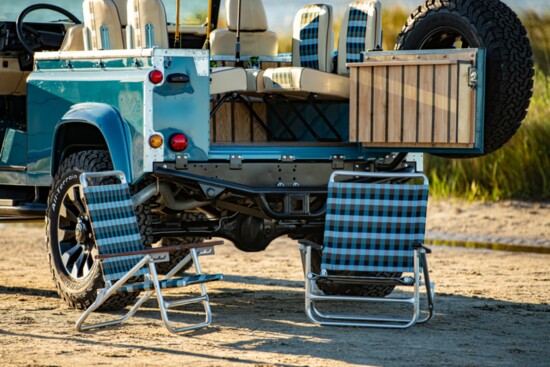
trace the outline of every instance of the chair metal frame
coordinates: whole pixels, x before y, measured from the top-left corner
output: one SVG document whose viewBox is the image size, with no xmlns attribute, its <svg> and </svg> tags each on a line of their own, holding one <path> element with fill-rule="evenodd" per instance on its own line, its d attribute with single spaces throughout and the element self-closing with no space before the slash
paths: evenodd
<svg viewBox="0 0 550 367">
<path fill-rule="evenodd" d="M 430 282 L 429 272 L 426 257 L 426 253 L 431 251 L 420 244 L 413 248 L 414 264 L 414 270 L 412 276 L 403 276 L 398 278 L 388 277 L 360 276 L 346 276 L 330 275 L 326 269 L 321 269 L 320 275 L 312 272 L 312 253 L 314 249 L 323 251 L 324 246 L 307 240 L 299 240 L 302 253 L 305 257 L 305 309 L 307 317 L 313 322 L 320 325 L 353 326 L 362 327 L 406 328 L 418 323 L 423 323 L 431 319 L 434 314 L 433 300 L 434 296 L 434 284 Z M 338 313 L 324 313 L 318 309 L 317 302 L 334 301 L 365 303 L 374 303 L 403 304 L 412 306 L 412 315 L 408 317 L 389 317 L 363 316 Z M 318 280 L 349 284 L 380 285 L 403 286 L 414 287 L 412 297 L 375 297 L 332 295 L 326 295 L 315 285 Z M 401 180 L 413 178 L 423 178 L 423 185 L 428 185 L 428 179 L 421 173 L 397 173 L 389 172 L 385 173 L 373 172 L 335 171 L 330 178 L 330 182 L 334 182 L 337 176 L 347 176 L 353 178 L 363 178 L 379 180 L 384 179 L 394 179 Z M 420 285 L 424 285 L 427 301 L 427 316 L 420 317 Z M 421 276 L 421 267 L 423 271 L 424 281 Z"/>
<path fill-rule="evenodd" d="M 76 323 L 76 331 L 86 331 L 91 329 L 120 324 L 128 320 L 147 300 L 156 295 L 158 301 L 161 317 L 167 329 L 172 333 L 177 333 L 202 328 L 211 324 L 212 315 L 209 303 L 209 299 L 204 282 L 192 282 L 188 284 L 184 281 L 179 286 L 200 285 L 200 296 L 192 298 L 184 298 L 171 301 L 165 301 L 161 285 L 162 281 L 171 279 L 187 264 L 192 261 L 197 275 L 203 276 L 199 261 L 200 249 L 207 249 L 213 246 L 223 244 L 223 241 L 212 241 L 202 243 L 194 243 L 165 247 L 145 249 L 140 251 L 124 252 L 113 254 L 98 254 L 95 258 L 99 261 L 112 258 L 117 258 L 136 255 L 143 255 L 142 259 L 129 271 L 122 277 L 115 282 L 105 281 L 105 287 L 99 290 L 95 301 L 81 316 Z M 85 324 L 86 319 L 108 299 L 122 287 L 144 267 L 148 267 L 149 272 L 144 275 L 144 282 L 152 282 L 155 290 L 147 290 L 124 316 L 119 319 L 91 324 Z M 182 327 L 175 327 L 168 314 L 168 309 L 178 306 L 186 305 L 194 303 L 202 303 L 205 317 L 204 322 Z M 187 249 L 191 252 L 160 280 L 157 273 L 155 263 L 170 253 Z M 124 174 L 120 171 L 111 171 L 107 172 L 99 172 L 81 173 L 80 182 L 83 188 L 88 187 L 88 178 L 101 178 L 115 176 L 119 179 L 121 184 L 127 184 Z M 94 225 L 91 221 L 92 230 L 95 239 Z M 218 279 L 223 279 L 222 275 L 218 273 Z M 85 198 L 82 189 L 82 198 Z"/>
</svg>

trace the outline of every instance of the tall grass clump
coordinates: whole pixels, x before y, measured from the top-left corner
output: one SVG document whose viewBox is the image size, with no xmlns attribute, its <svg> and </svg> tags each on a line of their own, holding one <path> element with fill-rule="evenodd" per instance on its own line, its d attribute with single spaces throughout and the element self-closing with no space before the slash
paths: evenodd
<svg viewBox="0 0 550 367">
<path fill-rule="evenodd" d="M 548 109 L 550 105 L 550 77 L 544 74 L 541 70 L 537 68 L 535 78 L 535 89 L 527 119 L 517 133 L 507 145 L 488 156 L 472 159 L 452 159 L 430 156 L 426 157 L 426 171 L 431 183 L 431 192 L 436 197 L 457 197 L 469 200 L 490 200 L 515 199 L 544 200 L 550 199 L 550 113 Z"/>
</svg>

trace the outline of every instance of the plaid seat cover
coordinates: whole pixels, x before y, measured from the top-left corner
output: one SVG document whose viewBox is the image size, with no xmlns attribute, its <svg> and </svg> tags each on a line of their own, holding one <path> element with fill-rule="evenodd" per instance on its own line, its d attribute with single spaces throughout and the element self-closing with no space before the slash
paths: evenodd
<svg viewBox="0 0 550 367">
<path fill-rule="evenodd" d="M 165 280 L 160 280 L 159 283 L 162 289 L 180 287 L 186 286 L 194 284 L 199 284 L 223 279 L 223 276 L 220 274 L 208 275 L 195 275 L 187 277 L 177 278 L 173 278 Z M 140 283 L 134 283 L 126 285 L 121 287 L 119 291 L 122 292 L 130 292 L 143 291 L 154 290 L 154 283 L 150 282 L 142 282 Z"/>
<path fill-rule="evenodd" d="M 84 195 L 87 205 L 91 224 L 95 237 L 98 250 L 100 254 L 113 254 L 143 250 L 140 233 L 129 189 L 127 184 L 113 184 L 115 185 L 90 186 L 83 188 Z M 129 271 L 142 259 L 144 255 L 134 255 L 125 257 L 104 259 L 102 263 L 105 279 L 109 281 L 115 281 L 121 278 Z M 136 276 L 146 274 L 149 270 L 145 267 L 136 272 Z"/>
<path fill-rule="evenodd" d="M 321 13 L 323 5 L 309 5 L 304 8 L 301 15 L 300 26 L 300 43 L 299 50 L 300 54 L 301 66 L 315 69 L 319 69 L 319 54 L 318 50 L 319 46 L 319 17 Z"/>
<path fill-rule="evenodd" d="M 331 271 L 400 272 L 413 272 L 414 260 L 413 245 L 421 245 L 424 240 L 428 185 L 375 184 L 330 182 L 328 190 L 327 210 L 325 226 L 322 268 Z"/>
<path fill-rule="evenodd" d="M 347 29 L 346 46 L 346 62 L 349 63 L 361 61 L 361 52 L 365 51 L 365 40 L 367 29 L 368 14 L 369 10 L 373 5 L 373 1 L 357 1 L 349 4 L 349 20 Z"/>
<path fill-rule="evenodd" d="M 293 83 L 292 72 L 290 68 L 279 68 L 274 71 L 272 75 L 273 87 L 277 88 L 281 88 L 288 89 L 292 88 Z"/>
</svg>

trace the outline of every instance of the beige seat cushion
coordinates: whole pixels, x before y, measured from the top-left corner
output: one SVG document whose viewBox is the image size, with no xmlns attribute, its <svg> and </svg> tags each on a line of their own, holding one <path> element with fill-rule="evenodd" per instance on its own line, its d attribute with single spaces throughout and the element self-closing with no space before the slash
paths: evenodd
<svg viewBox="0 0 550 367">
<path fill-rule="evenodd" d="M 261 73 L 260 80 L 258 87 L 259 92 L 284 94 L 290 97 L 306 98 L 311 93 L 316 94 L 323 99 L 324 97 L 348 99 L 350 94 L 349 77 L 338 75 L 304 67 L 286 67 L 284 68 L 274 68 L 268 69 Z"/>
<path fill-rule="evenodd" d="M 276 33 L 269 31 L 265 31 L 261 32 L 241 32 L 241 56 L 276 56 L 278 53 L 278 37 Z M 235 55 L 236 41 L 236 32 L 224 29 L 217 29 L 211 33 L 211 55 Z"/>
<path fill-rule="evenodd" d="M 59 51 L 85 51 L 84 44 L 84 34 L 83 32 L 84 28 L 84 24 L 77 24 L 69 27 L 66 31 L 64 39 L 62 44 Z"/>
<path fill-rule="evenodd" d="M 211 76 L 210 95 L 232 92 L 242 92 L 247 90 L 247 74 L 244 68 L 228 67 L 218 67 L 212 69 Z"/>
<path fill-rule="evenodd" d="M 278 53 L 278 37 L 276 33 L 268 30 L 268 25 L 265 10 L 263 6 L 262 0 L 240 0 L 242 2 L 241 7 L 241 21 L 240 28 L 241 56 L 276 56 Z M 226 18 L 228 29 L 218 29 L 212 32 L 210 39 L 211 49 L 211 55 L 234 55 L 236 47 L 236 35 L 238 23 L 238 0 L 226 0 Z"/>
<path fill-rule="evenodd" d="M 90 50 L 114 49 L 124 49 L 124 42 L 122 32 L 122 27 L 117 6 L 112 0 L 84 0 L 83 5 L 84 29 L 84 42 Z M 104 28 L 107 32 L 103 31 Z"/>
<path fill-rule="evenodd" d="M 128 37 L 132 44 L 128 48 L 150 48 L 155 46 L 161 48 L 169 48 L 166 13 L 164 6 L 161 0 L 128 0 L 127 12 L 128 20 Z M 152 27 L 152 39 L 149 39 L 149 34 L 151 34 L 150 27 Z"/>
</svg>

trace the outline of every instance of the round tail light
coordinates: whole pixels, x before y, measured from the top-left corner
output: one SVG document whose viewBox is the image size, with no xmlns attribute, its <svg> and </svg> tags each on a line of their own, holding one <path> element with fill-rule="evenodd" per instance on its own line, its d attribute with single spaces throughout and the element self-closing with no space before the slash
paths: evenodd
<svg viewBox="0 0 550 367">
<path fill-rule="evenodd" d="M 152 70 L 149 74 L 149 81 L 154 84 L 158 84 L 162 82 L 164 77 L 161 71 L 154 69 L 156 70 Z"/>
<path fill-rule="evenodd" d="M 180 152 L 184 150 L 188 147 L 188 139 L 185 135 L 181 133 L 178 133 L 171 136 L 169 142 L 171 149 L 177 152 Z"/>
</svg>

